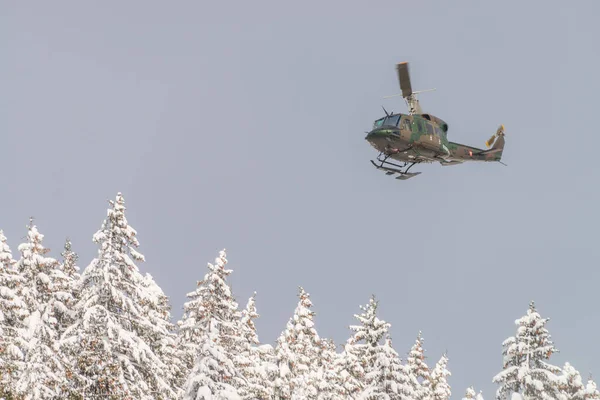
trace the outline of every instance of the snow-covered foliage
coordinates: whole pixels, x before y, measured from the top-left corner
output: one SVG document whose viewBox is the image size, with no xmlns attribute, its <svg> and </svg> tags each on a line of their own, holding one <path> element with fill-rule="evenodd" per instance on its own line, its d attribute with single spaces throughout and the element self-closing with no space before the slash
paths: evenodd
<svg viewBox="0 0 600 400">
<path fill-rule="evenodd" d="M 466 393 L 462 400 L 484 400 L 481 390 L 479 393 L 476 393 L 473 387 L 473 385 L 466 390 Z"/>
<path fill-rule="evenodd" d="M 502 400 L 512 393 L 521 393 L 526 400 L 533 399 L 557 399 L 559 395 L 559 384 L 560 380 L 557 374 L 561 372 L 561 369 L 547 362 L 553 353 L 558 352 L 552 342 L 546 326 L 548 319 L 542 318 L 537 311 L 533 302 L 531 301 L 527 314 L 515 321 L 517 328 L 516 335 L 507 339 L 503 343 L 503 355 L 504 361 L 503 370 L 493 378 L 493 382 L 498 383 L 500 386 L 497 392 L 497 399 Z"/>
<path fill-rule="evenodd" d="M 583 383 L 582 378 L 579 372 L 567 361 L 562 368 L 562 374 L 560 378 L 559 385 L 559 389 L 563 395 L 564 400 L 580 400 L 585 399 L 585 387 Z"/>
<path fill-rule="evenodd" d="M 316 374 L 317 375 L 316 382 L 318 392 L 317 399 L 320 400 L 339 400 L 346 399 L 343 385 L 343 381 L 337 370 L 337 366 L 341 357 L 336 351 L 336 347 L 333 340 L 325 338 L 321 338 L 321 343 L 320 356 Z"/>
<path fill-rule="evenodd" d="M 445 353 L 436 364 L 431 373 L 431 382 L 432 396 L 433 400 L 449 400 L 451 396 L 451 388 L 448 382 L 448 377 L 452 375 L 448 369 L 448 358 Z"/>
<path fill-rule="evenodd" d="M 369 303 L 365 306 L 359 306 L 363 313 L 353 315 L 360 323 L 348 327 L 354 333 L 347 341 L 343 356 L 347 358 L 346 367 L 349 374 L 354 379 L 347 379 L 347 385 L 351 388 L 356 385 L 352 394 L 356 394 L 366 389 L 369 384 L 369 375 L 374 371 L 377 355 L 377 348 L 387 333 L 391 325 L 377 317 L 378 302 L 375 300 L 375 296 L 371 296 Z"/>
<path fill-rule="evenodd" d="M 416 400 L 427 400 L 432 397 L 431 378 L 430 369 L 425 360 L 425 352 L 423 345 L 424 340 L 422 336 L 422 332 L 419 332 L 416 340 L 409 352 L 407 359 L 408 374 L 416 379 L 412 381 L 415 385 L 414 390 Z"/>
<path fill-rule="evenodd" d="M 59 333 L 62 334 L 67 327 L 74 323 L 75 314 L 74 308 L 79 299 L 80 269 L 77 263 L 79 257 L 72 249 L 71 241 L 67 238 L 64 246 L 64 250 L 61 254 L 63 260 L 58 271 L 56 271 L 56 283 L 58 287 L 57 296 L 60 302 L 56 304 L 57 308 L 55 309 Z"/>
<path fill-rule="evenodd" d="M 225 250 L 221 250 L 213 265 L 209 263 L 207 272 L 203 280 L 198 282 L 197 289 L 188 294 L 189 301 L 184 306 L 184 315 L 182 320 L 178 322 L 180 329 L 180 344 L 185 353 L 185 360 L 188 367 L 192 365 L 191 371 L 184 385 L 184 399 L 188 400 L 213 399 L 241 399 L 238 390 L 242 385 L 244 381 L 234 363 L 235 350 L 240 348 L 241 339 L 239 330 L 240 322 L 238 307 L 226 278 L 231 274 L 232 270 L 225 268 L 227 262 Z"/>
<path fill-rule="evenodd" d="M 0 397 L 11 396 L 15 393 L 15 383 L 18 379 L 20 373 L 24 368 L 24 355 L 23 351 L 24 345 L 24 318 L 28 316 L 28 310 L 19 293 L 24 280 L 14 267 L 15 261 L 4 234 L 0 229 Z"/>
<path fill-rule="evenodd" d="M 145 300 L 155 297 L 149 290 L 134 260 L 143 261 L 145 257 L 134 249 L 139 246 L 135 231 L 127 222 L 123 195 L 118 193 L 115 201 L 109 201 L 111 206 L 100 230 L 94 234 L 93 241 L 99 245 L 98 253 L 82 274 L 80 299 L 75 310 L 77 314 L 75 323 L 66 329 L 63 335 L 62 350 L 71 357 L 73 378 L 77 383 L 78 393 L 85 398 L 102 395 L 117 399 L 133 398 L 140 399 L 173 399 L 175 394 L 168 376 L 168 368 L 156 353 L 152 341 L 162 339 L 161 325 L 154 325 L 143 305 Z"/>
<path fill-rule="evenodd" d="M 369 400 L 386 399 L 392 400 L 409 399 L 414 399 L 416 395 L 414 391 L 414 378 L 410 375 L 407 367 L 402 365 L 398 354 L 394 349 L 392 345 L 391 337 L 387 334 L 384 344 L 375 346 L 376 352 L 376 356 L 374 365 L 372 369 L 366 376 L 366 388 L 361 394 L 359 399 Z"/>
<path fill-rule="evenodd" d="M 146 259 L 138 250 L 137 232 L 126 222 L 123 196 L 119 192 L 115 201 L 110 201 L 107 217 L 92 239 L 99 247 L 97 255 L 80 275 L 77 256 L 67 238 L 60 262 L 47 254 L 42 235 L 32 221 L 27 228 L 27 238 L 18 247 L 18 262 L 10 250 L 5 235 L 0 229 L 0 400 L 84 399 L 101 400 L 343 400 L 449 400 L 451 375 L 445 353 L 431 369 L 427 364 L 420 331 L 404 363 L 391 343 L 390 324 L 377 317 L 378 303 L 373 296 L 355 317 L 359 323 L 350 327 L 352 334 L 338 353 L 334 341 L 318 336 L 310 295 L 300 286 L 297 306 L 281 334 L 273 344 L 261 343 L 254 321 L 258 318 L 255 292 L 240 311 L 227 279 L 232 271 L 228 269 L 225 250 L 221 251 L 193 292 L 188 293 L 182 319 L 172 324 L 170 300 L 151 275 L 140 271 L 135 263 Z M 600 393 L 590 375 L 586 382 L 569 362 L 559 369 L 548 361 L 555 350 L 544 320 L 531 303 L 527 314 L 515 321 L 517 333 L 503 342 L 503 370 L 492 379 L 499 385 L 496 400 L 600 400 Z M 462 400 L 484 400 L 471 386 Z"/>
<path fill-rule="evenodd" d="M 597 388 L 596 384 L 590 376 L 586 385 L 585 391 L 584 394 L 584 399 L 589 400 L 596 400 L 600 399 L 600 393 Z"/>
<path fill-rule="evenodd" d="M 314 313 L 310 296 L 303 288 L 299 286 L 299 300 L 293 316 L 289 320 L 284 331 L 279 336 L 275 350 L 276 360 L 279 371 L 279 376 L 275 383 L 275 395 L 282 399 L 316 399 L 318 392 L 318 380 L 315 372 L 318 367 L 318 361 L 320 357 L 321 340 L 314 326 Z"/>
<path fill-rule="evenodd" d="M 600 399 L 600 395 L 596 388 L 596 385 L 590 376 L 586 384 L 583 383 L 583 380 L 578 370 L 573 367 L 569 362 L 566 362 L 562 369 L 562 374 L 559 379 L 558 388 L 560 392 L 559 400 L 577 400 Z"/>
<path fill-rule="evenodd" d="M 154 280 L 151 274 L 147 273 L 141 283 L 145 289 L 142 293 L 143 297 L 139 300 L 144 318 L 139 322 L 149 324 L 141 330 L 141 335 L 146 343 L 148 343 L 154 352 L 161 360 L 166 367 L 165 372 L 165 380 L 177 396 L 182 395 L 182 386 L 187 374 L 181 357 L 182 353 L 179 348 L 177 342 L 177 333 L 175 325 L 171 320 L 171 307 L 169 303 L 169 299 L 160 287 Z"/>
<path fill-rule="evenodd" d="M 234 358 L 234 364 L 245 380 L 245 384 L 239 388 L 239 395 L 244 399 L 272 399 L 272 388 L 269 382 L 268 361 L 262 354 L 254 320 L 260 317 L 256 309 L 256 292 L 249 299 L 244 310 L 242 310 L 239 330 L 242 340 Z"/>
<path fill-rule="evenodd" d="M 63 368 L 64 362 L 58 348 L 59 331 L 56 311 L 66 309 L 64 294 L 60 285 L 62 273 L 59 268 L 59 263 L 56 259 L 46 256 L 49 250 L 42 245 L 43 237 L 31 220 L 28 230 L 27 241 L 18 246 L 21 256 L 16 264 L 16 268 L 25 280 L 19 291 L 30 313 L 24 320 L 25 330 L 22 337 L 25 343 L 24 348 L 24 356 L 25 367 L 21 373 L 16 384 L 16 392 L 28 399 L 56 398 L 64 395 L 67 381 Z"/>
</svg>

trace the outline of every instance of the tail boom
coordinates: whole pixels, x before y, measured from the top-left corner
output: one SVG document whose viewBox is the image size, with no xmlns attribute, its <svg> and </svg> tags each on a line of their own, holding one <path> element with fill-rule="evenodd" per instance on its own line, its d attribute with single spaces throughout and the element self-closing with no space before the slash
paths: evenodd
<svg viewBox="0 0 600 400">
<path fill-rule="evenodd" d="M 452 160 L 461 161 L 471 161 L 498 162 L 501 160 L 505 144 L 504 131 L 504 126 L 502 124 L 496 132 L 486 143 L 487 147 L 492 147 L 486 150 L 458 143 L 450 142 L 448 147 L 450 151 L 450 155 L 447 159 L 448 161 Z"/>
</svg>

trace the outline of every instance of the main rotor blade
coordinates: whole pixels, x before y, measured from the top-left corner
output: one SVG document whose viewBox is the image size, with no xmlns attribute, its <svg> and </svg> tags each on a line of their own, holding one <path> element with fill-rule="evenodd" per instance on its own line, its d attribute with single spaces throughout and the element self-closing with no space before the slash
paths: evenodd
<svg viewBox="0 0 600 400">
<path fill-rule="evenodd" d="M 408 97 L 413 93 L 412 90 L 409 73 L 408 68 L 408 62 L 401 62 L 403 63 L 398 63 L 396 67 L 399 81 L 402 92 L 402 97 Z"/>
</svg>

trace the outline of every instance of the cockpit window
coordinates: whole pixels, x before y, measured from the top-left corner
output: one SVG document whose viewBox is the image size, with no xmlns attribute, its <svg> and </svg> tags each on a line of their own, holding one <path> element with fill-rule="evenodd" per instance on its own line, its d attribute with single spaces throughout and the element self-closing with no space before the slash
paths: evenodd
<svg viewBox="0 0 600 400">
<path fill-rule="evenodd" d="M 382 119 L 379 119 L 374 122 L 373 129 L 381 127 L 385 118 L 380 118 Z"/>
<path fill-rule="evenodd" d="M 384 125 L 386 125 L 397 126 L 400 118 L 400 115 L 398 115 L 394 116 L 386 117 L 385 120 Z"/>
</svg>

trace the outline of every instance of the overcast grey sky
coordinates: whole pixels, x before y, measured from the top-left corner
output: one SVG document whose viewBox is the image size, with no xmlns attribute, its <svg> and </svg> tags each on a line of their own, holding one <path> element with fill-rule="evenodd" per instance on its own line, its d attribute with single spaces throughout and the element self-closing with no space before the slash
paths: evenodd
<svg viewBox="0 0 600 400">
<path fill-rule="evenodd" d="M 137 230 L 146 261 L 139 269 L 152 274 L 172 300 L 174 317 L 179 319 L 184 299 L 222 247 L 227 249 L 233 289 L 242 306 L 256 289 L 259 337 L 272 344 L 295 309 L 298 284 L 312 294 L 318 332 L 341 343 L 350 335 L 347 326 L 373 292 L 380 300 L 380 317 L 390 322 L 395 347 L 403 357 L 421 329 L 431 367 L 447 349 L 454 400 L 472 383 L 490 400 L 497 388 L 490 381 L 501 368 L 501 341 L 515 333 L 514 320 L 524 314 L 534 298 L 561 353 L 552 359 L 558 366 L 569 360 L 586 378 L 590 370 L 600 379 L 598 267 L 599 133 L 597 120 L 600 85 L 597 72 L 600 3 L 596 1 L 412 2 L 273 1 L 233 2 L 81 2 L 60 0 L 51 2 L 2 2 L 0 21 L 1 50 L 0 143 L 1 154 L 0 221 L 15 255 L 31 215 L 57 258 L 66 236 L 70 236 L 84 268 L 97 253 L 92 237 L 106 215 L 107 199 L 124 192 L 129 223 Z M 506 128 L 505 163 L 418 167 L 422 175 L 402 183 L 374 169 L 368 161 L 377 155 L 363 138 L 382 110 L 407 111 L 402 99 L 381 99 L 399 91 L 394 65 L 409 60 L 414 89 L 438 88 L 420 96 L 423 109 L 449 122 L 449 139 L 480 147 L 502 122 Z"/>
</svg>

